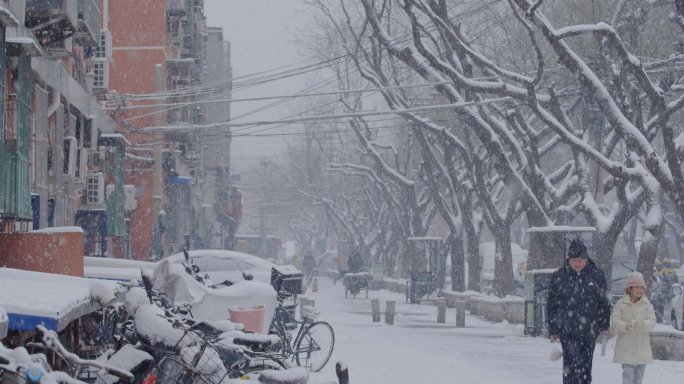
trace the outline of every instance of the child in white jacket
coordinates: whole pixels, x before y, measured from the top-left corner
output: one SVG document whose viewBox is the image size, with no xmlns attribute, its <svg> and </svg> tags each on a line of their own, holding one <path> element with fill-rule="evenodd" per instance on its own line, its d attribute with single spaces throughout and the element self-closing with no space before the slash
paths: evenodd
<svg viewBox="0 0 684 384">
<path fill-rule="evenodd" d="M 613 363 L 621 363 L 623 370 L 623 384 L 641 384 L 645 371 L 646 364 L 652 364 L 653 360 L 649 337 L 649 331 L 655 327 L 656 323 L 654 308 L 645 295 L 645 282 L 642 274 L 638 272 L 629 273 L 624 290 L 626 295 L 618 301 L 614 307 L 611 318 L 612 326 L 617 336 Z"/>
</svg>

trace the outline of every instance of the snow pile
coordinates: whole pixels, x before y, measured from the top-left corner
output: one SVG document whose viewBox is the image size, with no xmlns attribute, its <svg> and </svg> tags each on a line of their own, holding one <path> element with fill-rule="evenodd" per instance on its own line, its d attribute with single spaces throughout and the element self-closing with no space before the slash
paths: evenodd
<svg viewBox="0 0 684 384">
<path fill-rule="evenodd" d="M 111 366 L 130 372 L 133 372 L 140 368 L 143 364 L 153 361 L 153 357 L 146 352 L 137 349 L 132 345 L 128 344 L 123 346 L 120 350 L 115 353 L 111 357 L 106 363 Z M 98 373 L 98 383 L 112 384 L 120 380 L 120 378 L 111 374 L 106 373 L 106 371 L 102 370 Z"/>
<path fill-rule="evenodd" d="M 680 335 L 684 336 L 684 331 L 677 330 L 671 325 L 660 324 L 657 324 L 651 332 L 654 333 L 668 333 Z"/>
<path fill-rule="evenodd" d="M 214 382 L 220 382 L 222 377 L 226 376 L 227 372 L 217 351 L 212 347 L 203 348 L 197 345 L 181 348 L 181 355 L 184 363 L 190 366 L 195 366 L 198 373 L 217 378 Z M 202 353 L 198 360 L 197 358 L 199 353 Z"/>
<path fill-rule="evenodd" d="M 90 293 L 92 300 L 98 303 L 103 307 L 109 306 L 115 300 L 119 292 L 118 291 L 112 291 L 110 288 L 105 282 L 96 280 L 91 282 L 90 287 Z"/>
<path fill-rule="evenodd" d="M 265 370 L 260 373 L 259 378 L 259 382 L 265 384 L 276 384 L 280 383 L 301 384 L 306 384 L 309 379 L 309 372 L 304 368 L 300 367 L 296 367 L 285 370 Z"/>
<path fill-rule="evenodd" d="M 164 311 L 152 303 L 139 307 L 135 313 L 135 328 L 138 335 L 145 343 L 154 346 L 160 344 L 166 348 L 174 348 L 185 334 L 183 330 L 174 328 L 170 322 L 164 317 Z"/>
<path fill-rule="evenodd" d="M 227 332 L 232 331 L 236 329 L 236 325 L 239 325 L 227 320 L 220 320 L 212 323 L 213 326 L 218 329 L 224 332 Z"/>
<path fill-rule="evenodd" d="M 525 302 L 524 298 L 519 296 L 508 295 L 502 298 L 490 295 L 479 295 L 471 299 L 482 302 L 500 303 L 505 302 Z"/>
<path fill-rule="evenodd" d="M 264 332 L 268 331 L 277 303 L 276 292 L 270 284 L 253 281 L 241 281 L 229 287 L 213 289 L 203 285 L 197 281 L 185 271 L 184 267 L 169 260 L 165 259 L 158 264 L 154 274 L 154 288 L 160 289 L 176 304 L 191 304 L 194 318 L 200 320 L 212 322 L 230 319 L 228 306 L 263 305 L 266 309 L 264 319 Z"/>
<path fill-rule="evenodd" d="M 276 343 L 280 341 L 279 335 L 270 334 L 245 333 L 236 329 L 235 331 L 225 332 L 218 336 L 221 343 L 234 344 L 234 339 L 248 340 L 251 342 L 264 344 L 265 343 Z"/>
<path fill-rule="evenodd" d="M 142 306 L 147 305 L 150 303 L 146 292 L 143 288 L 135 287 L 130 289 L 126 295 L 124 302 L 124 306 L 129 315 L 134 316 L 137 310 Z"/>
</svg>

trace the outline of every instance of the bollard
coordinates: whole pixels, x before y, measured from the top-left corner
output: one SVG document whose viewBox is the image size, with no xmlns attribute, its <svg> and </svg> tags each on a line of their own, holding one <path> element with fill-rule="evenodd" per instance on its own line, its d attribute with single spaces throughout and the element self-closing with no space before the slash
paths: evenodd
<svg viewBox="0 0 684 384">
<path fill-rule="evenodd" d="M 312 292 L 318 292 L 318 284 L 317 279 L 318 278 L 314 279 L 313 283 L 313 287 Z"/>
<path fill-rule="evenodd" d="M 380 310 L 379 299 L 372 299 L 371 301 L 372 315 L 372 321 L 375 322 L 380 322 Z"/>
<path fill-rule="evenodd" d="M 395 301 L 386 301 L 385 323 L 389 325 L 393 325 L 394 323 L 395 307 Z"/>
<path fill-rule="evenodd" d="M 446 321 L 446 301 L 444 300 L 438 300 L 437 303 L 437 323 L 440 324 L 444 324 Z"/>
<path fill-rule="evenodd" d="M 465 326 L 465 301 L 457 301 L 455 306 L 456 310 L 456 327 L 459 328 L 464 328 Z"/>
</svg>

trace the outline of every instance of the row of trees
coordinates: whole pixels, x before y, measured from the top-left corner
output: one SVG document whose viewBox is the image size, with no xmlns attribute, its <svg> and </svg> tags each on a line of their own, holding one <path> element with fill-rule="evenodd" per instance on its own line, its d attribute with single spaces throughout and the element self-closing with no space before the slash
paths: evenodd
<svg viewBox="0 0 684 384">
<path fill-rule="evenodd" d="M 649 280 L 666 224 L 680 240 L 684 210 L 684 185 L 682 137 L 684 0 L 583 0 L 579 1 L 535 0 L 448 1 L 444 0 L 310 0 L 318 15 L 307 30 L 308 52 L 317 59 L 330 61 L 334 76 L 331 80 L 342 93 L 334 99 L 321 99 L 307 112 L 322 115 L 348 114 L 346 119 L 317 121 L 307 125 L 302 140 L 291 143 L 289 163 L 282 165 L 288 184 L 297 190 L 296 200 L 302 207 L 290 220 L 290 227 L 303 241 L 330 229 L 356 246 L 368 260 L 385 262 L 386 269 L 400 278 L 422 269 L 426 260 L 411 238 L 427 236 L 439 217 L 445 228 L 445 256 L 450 257 L 452 290 L 479 289 L 479 246 L 483 232 L 490 233 L 496 243 L 495 292 L 501 297 L 514 292 L 511 242 L 524 234 L 524 228 L 562 225 L 564 210 L 574 223 L 585 222 L 598 229 L 596 262 L 610 276 L 616 244 L 622 235 L 629 250 L 639 254 L 637 267 Z M 529 237 L 528 269 L 556 267 L 560 261 L 551 236 Z M 370 104 L 395 112 L 389 116 L 363 110 Z M 633 244 L 639 236 L 642 242 L 638 250 Z"/>
</svg>

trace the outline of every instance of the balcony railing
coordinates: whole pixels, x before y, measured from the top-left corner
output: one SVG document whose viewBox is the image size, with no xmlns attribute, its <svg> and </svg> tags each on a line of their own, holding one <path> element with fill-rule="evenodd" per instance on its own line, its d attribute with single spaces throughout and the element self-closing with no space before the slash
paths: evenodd
<svg viewBox="0 0 684 384">
<path fill-rule="evenodd" d="M 78 0 L 78 30 L 74 36 L 74 43 L 84 46 L 90 46 L 94 47 L 98 45 L 100 34 L 100 0 Z"/>
<path fill-rule="evenodd" d="M 70 37 L 76 33 L 78 29 L 78 0 L 27 0 L 26 5 L 26 17 L 25 24 L 35 35 L 44 47 L 50 47 Z"/>
<path fill-rule="evenodd" d="M 186 12 L 186 9 L 185 0 L 167 0 L 167 14 L 170 16 L 184 16 Z"/>
</svg>

